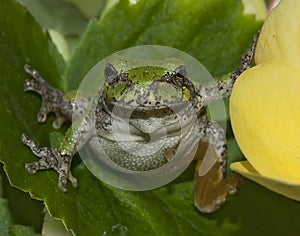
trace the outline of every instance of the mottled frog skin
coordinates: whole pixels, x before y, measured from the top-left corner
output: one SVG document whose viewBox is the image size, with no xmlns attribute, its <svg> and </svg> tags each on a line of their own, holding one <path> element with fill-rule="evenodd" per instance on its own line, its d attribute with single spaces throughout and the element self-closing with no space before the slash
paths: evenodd
<svg viewBox="0 0 300 236">
<path fill-rule="evenodd" d="M 241 177 L 236 174 L 225 176 L 227 158 L 225 132 L 217 123 L 207 120 L 204 107 L 223 97 L 229 96 L 235 81 L 242 72 L 249 67 L 255 46 L 256 38 L 250 50 L 242 57 L 238 70 L 232 74 L 231 79 L 207 86 L 196 84 L 188 78 L 184 65 L 179 65 L 174 71 L 170 71 L 166 68 L 157 66 L 141 66 L 125 71 L 117 71 L 113 64 L 107 64 L 104 71 L 105 83 L 99 90 L 96 98 L 88 98 L 66 99 L 64 93 L 49 85 L 36 70 L 26 64 L 25 71 L 34 78 L 24 82 L 24 91 L 34 91 L 40 94 L 42 98 L 42 106 L 38 114 L 38 122 L 44 122 L 49 112 L 54 112 L 57 118 L 53 124 L 54 128 L 58 128 L 66 121 L 75 120 L 67 132 L 64 139 L 58 148 L 38 147 L 35 142 L 26 135 L 22 134 L 22 142 L 28 146 L 36 156 L 40 157 L 39 161 L 26 164 L 25 168 L 31 175 L 42 169 L 53 169 L 58 172 L 58 188 L 63 192 L 67 191 L 66 185 L 68 179 L 75 188 L 78 182 L 72 175 L 70 169 L 72 158 L 85 143 L 89 141 L 95 133 L 91 131 L 96 128 L 99 141 L 112 161 L 123 168 L 133 171 L 146 171 L 158 168 L 171 160 L 178 146 L 182 142 L 186 147 L 196 139 L 210 144 L 208 150 L 218 159 L 204 176 L 200 175 L 201 157 L 197 156 L 197 164 L 195 174 L 195 205 L 198 210 L 204 213 L 212 212 L 219 208 L 226 200 L 228 194 L 234 194 L 237 188 L 243 181 Z M 113 135 L 113 122 L 129 122 L 130 131 L 134 141 L 126 139 L 126 135 L 119 134 L 119 141 Z M 160 126 L 155 124 L 163 124 L 168 134 L 147 145 L 154 134 L 159 138 L 160 132 Z M 183 126 L 185 131 L 184 136 L 178 135 Z M 184 122 L 178 122 L 178 113 Z M 130 113 L 130 119 L 126 121 L 127 112 Z M 122 140 L 122 147 L 117 143 Z"/>
</svg>

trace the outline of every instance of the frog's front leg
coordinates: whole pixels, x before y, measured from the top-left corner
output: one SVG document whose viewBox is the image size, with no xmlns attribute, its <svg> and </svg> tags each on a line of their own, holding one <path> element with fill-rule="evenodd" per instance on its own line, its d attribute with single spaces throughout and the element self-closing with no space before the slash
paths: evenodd
<svg viewBox="0 0 300 236">
<path fill-rule="evenodd" d="M 87 112 L 78 118 L 67 131 L 63 140 L 58 148 L 42 147 L 38 147 L 35 142 L 26 135 L 22 134 L 21 138 L 23 143 L 28 146 L 31 150 L 36 156 L 40 157 L 40 161 L 25 164 L 25 169 L 31 174 L 35 174 L 39 170 L 50 169 L 54 169 L 59 175 L 58 183 L 58 187 L 61 191 L 66 192 L 67 190 L 66 185 L 68 179 L 75 188 L 77 185 L 77 181 L 72 175 L 70 170 L 71 166 L 72 158 L 83 145 L 92 137 L 93 133 L 93 121 L 94 115 L 93 110 L 88 112 Z"/>
<path fill-rule="evenodd" d="M 205 157 L 197 162 L 194 181 L 195 181 L 195 205 L 198 210 L 203 213 L 211 213 L 218 209 L 226 200 L 228 195 L 233 194 L 237 191 L 237 189 L 244 181 L 242 177 L 236 174 L 233 174 L 226 177 L 227 151 L 225 133 L 223 129 L 217 123 L 210 121 L 205 121 L 203 127 L 204 137 L 203 135 L 202 141 L 209 144 Z"/>
<path fill-rule="evenodd" d="M 72 158 L 75 154 L 85 143 L 90 138 L 92 120 L 94 115 L 92 110 L 89 112 L 86 111 L 87 106 L 90 101 L 88 98 L 72 99 L 64 99 L 64 93 L 49 85 L 36 70 L 25 64 L 24 70 L 34 78 L 30 80 L 29 79 L 24 82 L 24 91 L 34 91 L 40 94 L 42 98 L 42 106 L 38 114 L 38 121 L 43 122 L 46 120 L 48 113 L 53 112 L 56 114 L 56 119 L 53 124 L 54 128 L 59 128 L 66 120 L 71 121 L 75 117 L 75 121 L 67 132 L 64 139 L 58 148 L 38 147 L 34 141 L 24 134 L 21 137 L 23 143 L 29 147 L 36 156 L 40 157 L 40 161 L 25 164 L 25 169 L 31 174 L 35 174 L 38 170 L 49 169 L 53 168 L 59 175 L 58 186 L 61 191 L 66 191 L 67 179 L 71 182 L 74 187 L 77 186 L 77 180 L 72 175 L 70 170 Z"/>
</svg>

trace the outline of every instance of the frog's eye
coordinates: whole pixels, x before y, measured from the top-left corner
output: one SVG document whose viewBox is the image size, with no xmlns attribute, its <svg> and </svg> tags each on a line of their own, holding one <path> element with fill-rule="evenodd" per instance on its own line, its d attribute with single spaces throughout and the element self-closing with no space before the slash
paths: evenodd
<svg viewBox="0 0 300 236">
<path fill-rule="evenodd" d="M 119 73 L 112 64 L 108 63 L 105 68 L 104 71 L 105 81 L 109 84 L 113 82 L 116 77 L 117 77 Z"/>
<path fill-rule="evenodd" d="M 184 77 L 188 76 L 187 75 L 187 72 L 185 67 L 186 66 L 182 65 L 178 67 L 174 70 L 175 74 L 179 74 Z"/>
</svg>

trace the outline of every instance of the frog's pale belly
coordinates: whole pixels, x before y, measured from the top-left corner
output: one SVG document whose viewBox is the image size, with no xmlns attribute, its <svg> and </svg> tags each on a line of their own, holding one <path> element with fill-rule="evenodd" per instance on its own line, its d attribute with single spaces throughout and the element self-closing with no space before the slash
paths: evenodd
<svg viewBox="0 0 300 236">
<path fill-rule="evenodd" d="M 141 171 L 149 170 L 154 169 L 161 166 L 167 162 L 167 160 L 165 157 L 165 150 L 167 147 L 167 145 L 160 148 L 156 151 L 156 144 L 153 148 L 153 142 L 150 146 L 146 143 L 134 142 L 136 143 L 128 142 L 124 142 L 120 143 L 113 141 L 105 139 L 100 138 L 101 145 L 103 148 L 106 155 L 115 163 L 124 168 L 128 170 Z M 177 140 L 174 140 L 177 145 L 178 143 L 178 137 Z M 126 147 L 126 151 L 124 148 L 122 147 Z"/>
<path fill-rule="evenodd" d="M 128 170 L 139 171 L 144 171 L 156 169 L 173 160 L 173 158 L 181 158 L 183 159 L 188 155 L 195 151 L 201 137 L 201 132 L 199 132 L 199 126 L 197 122 L 194 122 L 187 128 L 179 130 L 171 130 L 175 132 L 168 132 L 161 136 L 158 136 L 153 133 L 142 133 L 137 137 L 136 133 L 133 137 L 129 134 L 128 140 L 132 138 L 136 141 L 127 141 L 124 137 L 119 140 L 110 138 L 109 140 L 107 137 L 113 137 L 107 134 L 103 135 L 105 133 L 98 134 L 99 142 L 105 153 L 114 163 Z M 113 134 L 116 138 L 116 133 Z M 106 132 L 110 132 L 108 129 Z"/>
</svg>

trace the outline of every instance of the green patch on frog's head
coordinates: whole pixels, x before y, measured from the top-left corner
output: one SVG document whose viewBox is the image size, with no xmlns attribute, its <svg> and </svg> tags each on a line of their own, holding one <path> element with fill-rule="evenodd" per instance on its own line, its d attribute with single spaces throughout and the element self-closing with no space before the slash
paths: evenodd
<svg viewBox="0 0 300 236">
<path fill-rule="evenodd" d="M 105 70 L 106 86 L 103 92 L 103 95 L 106 103 L 115 104 L 117 103 L 122 106 L 135 108 L 136 109 L 158 109 L 167 107 L 171 105 L 185 103 L 183 102 L 188 102 L 190 94 L 188 89 L 184 87 L 181 88 L 161 79 L 165 76 L 171 76 L 176 73 L 178 73 L 185 77 L 186 73 L 184 65 L 179 67 L 174 72 L 162 67 L 156 66 L 142 66 L 130 69 L 123 72 L 118 72 L 111 64 L 107 64 Z"/>
</svg>

